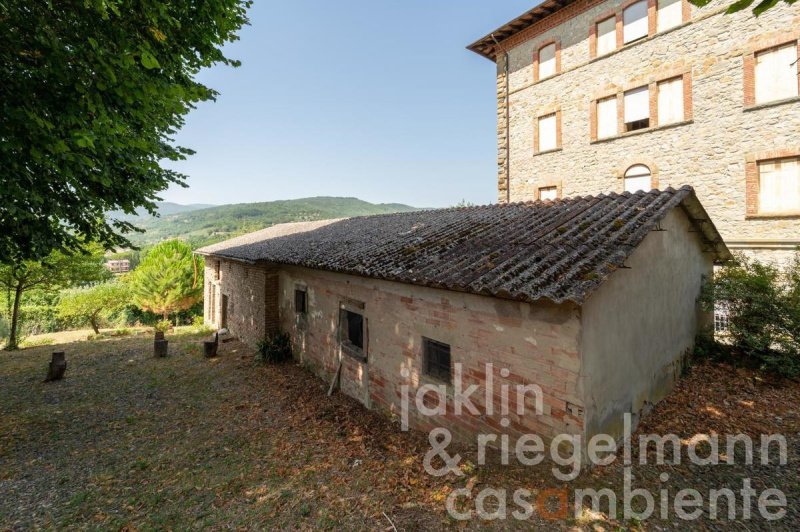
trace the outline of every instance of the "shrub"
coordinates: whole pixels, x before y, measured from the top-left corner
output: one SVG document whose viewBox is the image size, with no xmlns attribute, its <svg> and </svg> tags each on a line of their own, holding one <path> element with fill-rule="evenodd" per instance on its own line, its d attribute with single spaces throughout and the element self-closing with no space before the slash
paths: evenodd
<svg viewBox="0 0 800 532">
<path fill-rule="evenodd" d="M 727 309 L 729 316 L 729 334 L 733 350 L 757 363 L 761 368 L 788 377 L 800 377 L 800 250 L 790 265 L 785 269 L 740 256 L 717 272 L 713 281 L 706 286 L 702 298 L 706 310 L 711 310 L 720 305 Z M 704 351 L 710 350 L 709 346 L 703 346 Z"/>
<path fill-rule="evenodd" d="M 162 320 L 155 324 L 154 328 L 156 332 L 160 332 L 165 333 L 169 331 L 172 327 L 172 323 L 168 320 Z"/>
<path fill-rule="evenodd" d="M 284 333 L 278 333 L 263 340 L 258 343 L 258 351 L 260 360 L 265 363 L 272 364 L 282 363 L 291 360 L 292 356 L 291 342 L 289 334 Z"/>
</svg>

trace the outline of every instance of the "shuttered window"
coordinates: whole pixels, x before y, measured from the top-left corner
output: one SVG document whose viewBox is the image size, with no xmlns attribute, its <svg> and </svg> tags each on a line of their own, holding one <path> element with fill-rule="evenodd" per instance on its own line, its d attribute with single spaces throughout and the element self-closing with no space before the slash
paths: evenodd
<svg viewBox="0 0 800 532">
<path fill-rule="evenodd" d="M 543 79 L 556 74 L 556 46 L 554 43 L 543 47 L 539 50 L 539 79 Z"/>
<path fill-rule="evenodd" d="M 547 200 L 552 201 L 558 198 L 557 186 L 550 186 L 548 187 L 541 187 L 539 190 L 539 199 L 543 201 Z"/>
<path fill-rule="evenodd" d="M 597 24 L 597 55 L 604 55 L 616 49 L 616 21 L 615 17 L 611 17 L 602 21 Z"/>
<path fill-rule="evenodd" d="M 681 24 L 683 20 L 683 11 L 682 0 L 658 0 L 657 9 L 657 31 L 660 32 L 673 28 Z"/>
<path fill-rule="evenodd" d="M 774 49 L 761 52 L 755 55 L 755 95 L 756 103 L 761 103 L 794 97 L 798 95 L 797 60 L 798 60 L 797 43 L 794 42 Z"/>
<path fill-rule="evenodd" d="M 641 190 L 648 191 L 651 189 L 652 181 L 651 170 L 645 165 L 638 164 L 630 167 L 626 172 L 624 178 L 624 191 L 633 193 Z"/>
<path fill-rule="evenodd" d="M 451 349 L 450 345 L 425 338 L 423 338 L 423 353 L 424 373 L 429 376 L 447 383 L 451 383 Z"/>
<path fill-rule="evenodd" d="M 658 83 L 658 125 L 664 125 L 684 121 L 684 107 L 683 78 L 680 77 Z"/>
<path fill-rule="evenodd" d="M 627 131 L 632 131 L 649 127 L 649 92 L 648 87 L 641 87 L 624 93 L 624 120 Z"/>
<path fill-rule="evenodd" d="M 598 139 L 608 138 L 618 135 L 617 97 L 613 96 L 597 102 L 597 135 Z"/>
<path fill-rule="evenodd" d="M 538 132 L 539 136 L 538 147 L 538 151 L 542 152 L 545 151 L 557 149 L 557 138 L 556 113 L 538 118 Z"/>
<path fill-rule="evenodd" d="M 648 17 L 647 0 L 643 0 L 626 8 L 623 13 L 623 42 L 626 44 L 647 36 L 648 34 Z"/>
<path fill-rule="evenodd" d="M 759 170 L 759 212 L 765 214 L 773 214 L 795 212 L 800 212 L 800 158 L 791 158 L 778 160 L 760 162 L 758 166 Z"/>
</svg>

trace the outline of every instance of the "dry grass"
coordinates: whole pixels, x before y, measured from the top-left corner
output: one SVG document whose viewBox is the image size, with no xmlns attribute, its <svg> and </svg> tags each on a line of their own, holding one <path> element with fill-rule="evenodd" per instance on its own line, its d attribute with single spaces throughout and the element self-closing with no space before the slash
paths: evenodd
<svg viewBox="0 0 800 532">
<path fill-rule="evenodd" d="M 426 435 L 398 432 L 396 424 L 340 395 L 326 397 L 326 385 L 295 365 L 265 366 L 255 363 L 253 352 L 239 343 L 222 344 L 219 359 L 204 360 L 197 335 L 170 336 L 171 356 L 154 360 L 149 337 L 134 337 L 34 348 L 15 353 L 0 353 L 0 528 L 161 529 L 391 529 L 388 518 L 401 530 L 424 530 L 451 527 L 480 528 L 488 523 L 459 524 L 447 517 L 443 501 L 454 487 L 551 488 L 618 487 L 622 469 L 615 465 L 585 472 L 569 486 L 554 480 L 547 464 L 533 468 L 485 466 L 460 478 L 432 478 L 423 471 L 422 460 L 429 447 Z M 792 433 L 792 458 L 789 467 L 704 469 L 670 466 L 671 480 L 663 485 L 657 477 L 663 469 L 653 466 L 635 467 L 637 485 L 656 490 L 668 487 L 673 494 L 682 487 L 735 481 L 745 474 L 787 492 L 792 512 L 777 528 L 797 522 L 797 437 L 800 385 L 755 381 L 752 375 L 721 366 L 698 366 L 669 400 L 659 405 L 643 428 L 689 436 L 695 432 L 730 430 Z M 578 526 L 589 530 L 598 519 L 604 529 L 641 526 L 614 516 L 584 514 L 583 520 L 496 522 L 497 528 L 563 529 Z M 67 350 L 67 378 L 59 383 L 42 384 L 51 350 Z M 686 528 L 684 523 L 652 521 L 644 528 Z M 714 529 L 715 522 L 693 523 Z M 760 526 L 756 521 L 746 524 L 751 530 Z"/>
</svg>

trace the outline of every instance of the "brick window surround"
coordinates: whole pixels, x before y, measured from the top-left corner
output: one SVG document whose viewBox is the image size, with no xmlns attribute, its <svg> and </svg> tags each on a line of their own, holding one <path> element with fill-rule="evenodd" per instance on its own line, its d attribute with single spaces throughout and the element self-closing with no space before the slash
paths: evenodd
<svg viewBox="0 0 800 532">
<path fill-rule="evenodd" d="M 690 71 L 679 71 L 677 72 L 662 72 L 658 79 L 654 79 L 646 83 L 633 83 L 615 92 L 600 93 L 593 96 L 590 105 L 590 141 L 594 141 L 611 139 L 627 134 L 624 130 L 624 93 L 633 89 L 646 86 L 649 90 L 649 127 L 627 133 L 634 133 L 652 130 L 661 126 L 658 122 L 658 83 L 682 77 L 683 99 L 683 112 L 684 116 L 682 121 L 663 125 L 668 126 L 680 124 L 693 120 L 692 76 Z M 617 135 L 600 139 L 598 137 L 598 101 L 617 95 Z"/>
<path fill-rule="evenodd" d="M 534 122 L 534 154 L 547 153 L 562 149 L 562 114 L 560 109 L 552 111 L 544 112 L 535 117 Z M 539 119 L 555 114 L 556 130 L 556 145 L 555 149 L 542 151 L 539 146 Z"/>
<path fill-rule="evenodd" d="M 756 81 L 755 77 L 756 54 L 769 51 L 776 48 L 795 42 L 797 49 L 798 60 L 800 57 L 800 32 L 797 32 L 792 35 L 785 34 L 769 38 L 762 38 L 756 39 L 751 47 L 743 57 L 743 87 L 744 105 L 746 108 L 756 106 Z M 800 94 L 800 76 L 798 76 L 798 94 Z M 764 102 L 765 106 L 774 102 Z"/>
<path fill-rule="evenodd" d="M 561 72 L 561 39 L 551 39 L 537 44 L 533 53 L 533 81 L 537 82 L 541 80 L 539 69 L 539 59 L 540 51 L 547 46 L 554 44 L 555 46 L 555 71 L 552 76 L 548 76 L 543 79 L 547 79 Z"/>
<path fill-rule="evenodd" d="M 775 213 L 761 214 L 759 211 L 759 185 L 760 181 L 759 168 L 759 163 L 782 159 L 800 157 L 800 145 L 798 147 L 751 153 L 746 154 L 745 163 L 745 184 L 746 218 L 775 218 L 788 217 L 795 218 L 800 217 L 800 211 L 788 213 Z"/>
<path fill-rule="evenodd" d="M 623 31 L 624 27 L 623 14 L 626 9 L 641 0 L 628 0 L 615 9 L 604 12 L 599 16 L 594 19 L 589 29 L 589 46 L 590 58 L 594 58 L 598 57 L 597 50 L 597 27 L 599 23 L 612 17 L 615 17 L 616 23 L 616 50 L 622 49 L 625 45 Z M 648 33 L 647 38 L 651 37 L 657 34 L 658 0 L 647 0 Z M 691 6 L 687 0 L 681 0 L 682 6 L 682 23 L 687 23 L 691 18 Z M 632 44 L 639 41 L 635 41 L 627 44 Z"/>
</svg>

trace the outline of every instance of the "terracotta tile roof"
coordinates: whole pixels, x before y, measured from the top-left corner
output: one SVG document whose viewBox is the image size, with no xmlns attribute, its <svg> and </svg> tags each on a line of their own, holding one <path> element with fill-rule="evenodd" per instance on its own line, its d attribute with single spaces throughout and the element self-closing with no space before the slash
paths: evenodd
<svg viewBox="0 0 800 532">
<path fill-rule="evenodd" d="M 720 260 L 729 259 L 730 253 L 689 186 L 677 190 L 601 195 L 550 201 L 433 210 L 352 218 L 334 221 L 285 224 L 197 250 L 199 254 L 217 256 L 251 263 L 262 262 L 292 265 L 419 285 L 527 301 L 547 299 L 557 303 L 572 301 L 579 304 L 617 268 L 672 209 L 681 207 L 693 222 L 706 244 L 706 250 Z"/>
</svg>

